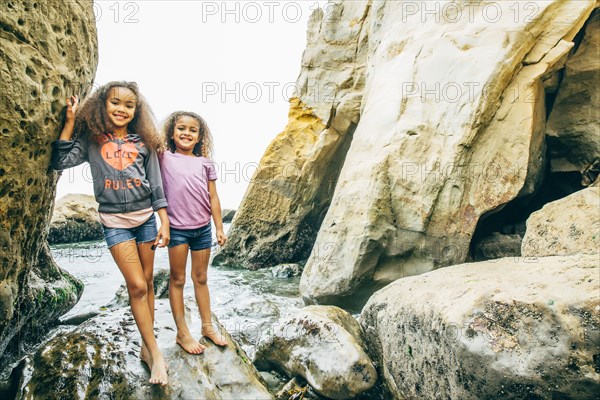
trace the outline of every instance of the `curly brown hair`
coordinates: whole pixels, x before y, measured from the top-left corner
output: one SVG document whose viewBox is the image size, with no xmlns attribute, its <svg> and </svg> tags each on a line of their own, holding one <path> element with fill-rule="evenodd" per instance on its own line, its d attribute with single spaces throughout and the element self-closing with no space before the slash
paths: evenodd
<svg viewBox="0 0 600 400">
<path fill-rule="evenodd" d="M 161 141 L 156 126 L 153 114 L 147 102 L 140 93 L 137 83 L 133 82 L 119 81 L 112 81 L 100 87 L 89 96 L 84 99 L 76 114 L 74 133 L 78 138 L 82 136 L 95 142 L 100 143 L 103 136 L 114 131 L 115 127 L 108 118 L 106 106 L 107 96 L 111 89 L 117 87 L 129 89 L 136 95 L 136 105 L 133 119 L 127 126 L 127 130 L 138 134 L 143 140 L 146 145 L 153 149 L 160 149 L 161 145 Z"/>
<path fill-rule="evenodd" d="M 200 128 L 200 141 L 194 146 L 193 153 L 197 157 L 203 156 L 207 158 L 211 158 L 213 153 L 213 141 L 211 133 L 205 120 L 200 116 L 194 112 L 182 111 L 176 111 L 169 115 L 163 124 L 162 131 L 164 142 L 164 146 L 173 153 L 176 151 L 176 147 L 173 136 L 176 124 L 179 118 L 185 116 L 190 117 L 198 121 Z"/>
</svg>

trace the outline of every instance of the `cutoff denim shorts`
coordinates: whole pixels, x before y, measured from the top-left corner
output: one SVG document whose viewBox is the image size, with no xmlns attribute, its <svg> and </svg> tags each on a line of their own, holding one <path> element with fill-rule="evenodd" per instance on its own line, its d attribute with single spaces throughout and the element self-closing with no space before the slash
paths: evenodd
<svg viewBox="0 0 600 400">
<path fill-rule="evenodd" d="M 211 221 L 208 224 L 199 228 L 188 230 L 178 229 L 171 227 L 170 230 L 170 240 L 168 248 L 183 244 L 188 244 L 191 251 L 203 250 L 212 246 L 212 238 Z"/>
<path fill-rule="evenodd" d="M 102 225 L 105 238 L 108 248 L 123 242 L 135 239 L 137 244 L 153 241 L 156 239 L 158 233 L 155 215 L 154 214 L 144 223 L 134 228 L 112 228 Z"/>
</svg>

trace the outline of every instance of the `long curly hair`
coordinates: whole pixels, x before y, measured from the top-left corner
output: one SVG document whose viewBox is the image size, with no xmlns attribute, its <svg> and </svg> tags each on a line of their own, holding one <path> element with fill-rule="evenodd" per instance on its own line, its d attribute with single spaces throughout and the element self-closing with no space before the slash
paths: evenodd
<svg viewBox="0 0 600 400">
<path fill-rule="evenodd" d="M 190 117 L 198 121 L 200 128 L 199 136 L 201 140 L 194 147 L 192 151 L 194 155 L 199 157 L 201 156 L 211 159 L 213 152 L 213 141 L 211 133 L 205 120 L 200 116 L 194 112 L 182 111 L 176 111 L 169 115 L 163 123 L 162 132 L 165 147 L 173 153 L 176 151 L 176 146 L 174 140 L 174 131 L 178 119 L 184 116 Z"/>
<path fill-rule="evenodd" d="M 108 133 L 114 133 L 115 127 L 108 117 L 106 106 L 107 96 L 111 89 L 117 87 L 129 89 L 136 95 L 136 105 L 133 119 L 127 126 L 128 131 L 133 132 L 140 136 L 146 145 L 155 150 L 160 149 L 162 143 L 160 139 L 153 114 L 147 102 L 140 93 L 137 83 L 133 82 L 119 81 L 112 81 L 98 88 L 90 95 L 83 100 L 76 113 L 74 133 L 77 137 L 83 137 L 97 143 L 101 142 L 102 137 Z"/>
</svg>

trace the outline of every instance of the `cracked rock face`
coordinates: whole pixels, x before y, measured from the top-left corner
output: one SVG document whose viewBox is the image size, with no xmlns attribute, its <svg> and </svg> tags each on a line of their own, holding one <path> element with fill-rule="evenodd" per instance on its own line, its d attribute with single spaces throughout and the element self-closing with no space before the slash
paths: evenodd
<svg viewBox="0 0 600 400">
<path fill-rule="evenodd" d="M 47 229 L 53 208 L 57 175 L 49 169 L 51 151 L 50 143 L 58 137 L 61 111 L 67 96 L 77 93 L 82 97 L 89 91 L 97 66 L 97 44 L 95 22 L 91 1 L 75 0 L 66 2 L 44 1 L 7 1 L 0 4 L 0 35 L 2 42 L 1 59 L 2 88 L 0 95 L 2 106 L 0 121 L 2 139 L 0 143 L 0 247 L 2 262 L 0 266 L 0 346 L 0 354 L 7 355 L 14 353 L 27 340 L 35 341 L 35 337 L 43 331 L 43 327 L 71 308 L 81 294 L 82 284 L 57 267 L 50 255 L 46 241 Z M 22 340 L 15 339 L 18 334 Z"/>
<path fill-rule="evenodd" d="M 600 391 L 600 324 L 599 313 L 600 269 L 597 255 L 575 255 L 571 256 L 507 258 L 453 266 L 421 275 L 398 280 L 372 295 L 362 312 L 361 319 L 368 348 L 376 354 L 384 381 L 395 398 L 509 399 L 548 398 L 591 399 Z"/>
</svg>

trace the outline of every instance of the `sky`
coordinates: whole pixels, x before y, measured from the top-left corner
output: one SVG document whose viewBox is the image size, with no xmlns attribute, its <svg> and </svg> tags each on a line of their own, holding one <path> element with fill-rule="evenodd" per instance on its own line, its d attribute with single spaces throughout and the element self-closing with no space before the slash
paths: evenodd
<svg viewBox="0 0 600 400">
<path fill-rule="evenodd" d="M 136 81 L 160 124 L 172 112 L 178 110 L 195 111 L 206 120 L 214 139 L 214 159 L 218 172 L 217 188 L 222 208 L 237 209 L 262 156 L 271 140 L 286 127 L 289 106 L 288 99 L 293 93 L 300 70 L 302 52 L 306 45 L 307 22 L 312 11 L 318 7 L 327 7 L 325 1 L 111 1 L 95 1 L 94 6 L 98 38 L 99 60 L 94 87 L 116 80 Z M 69 193 L 94 194 L 88 166 L 80 166 L 64 172 L 57 186 L 57 199 Z"/>
</svg>

